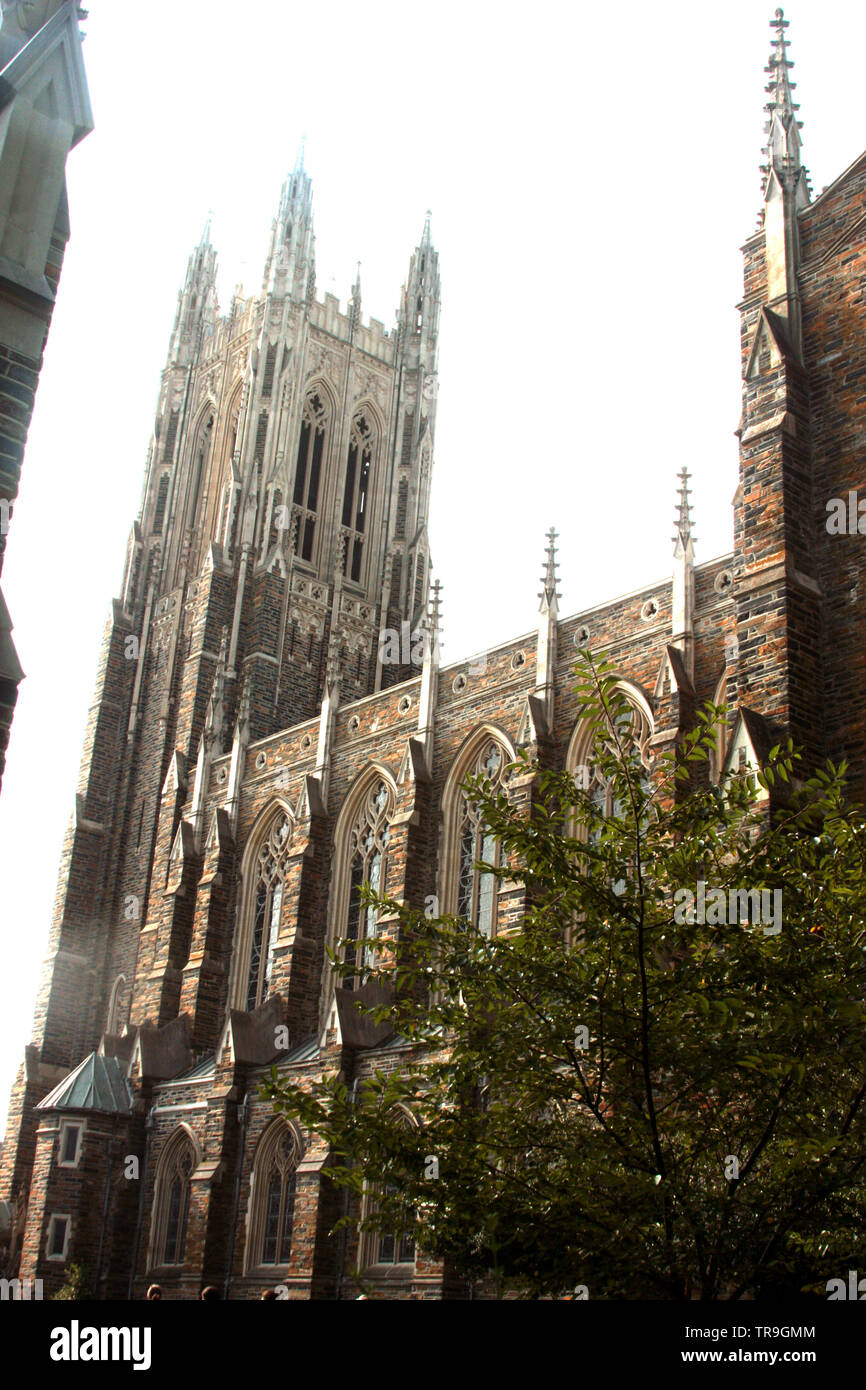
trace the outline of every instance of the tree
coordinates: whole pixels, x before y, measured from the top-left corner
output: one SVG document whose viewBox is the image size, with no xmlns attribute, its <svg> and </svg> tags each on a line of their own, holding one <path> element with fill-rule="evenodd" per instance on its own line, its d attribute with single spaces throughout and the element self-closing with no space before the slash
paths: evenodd
<svg viewBox="0 0 866 1390">
<path fill-rule="evenodd" d="M 528 813 L 480 777 L 467 787 L 502 849 L 501 865 L 484 869 L 525 892 L 519 926 L 489 939 L 458 917 L 431 917 L 402 903 L 376 899 L 381 915 L 396 918 L 400 931 L 380 942 L 366 973 L 388 994 L 376 1011 L 407 1043 L 403 1069 L 375 1074 L 354 1096 L 339 1074 L 299 1086 L 274 1073 L 267 1091 L 278 1108 L 320 1133 L 332 1146 L 331 1180 L 359 1193 L 370 1183 L 379 1193 L 371 1227 L 412 1232 L 419 1247 L 471 1279 L 492 1275 L 495 1289 L 555 1297 L 578 1286 L 591 1298 L 732 1298 L 820 1292 L 866 1254 L 862 1220 L 866 1142 L 866 823 L 845 799 L 844 764 L 806 775 L 791 743 L 772 749 L 762 772 L 733 774 L 721 790 L 705 776 L 722 709 L 707 705 L 678 749 L 645 770 L 632 739 L 632 709 L 616 686 L 612 667 L 583 653 L 577 671 L 582 713 L 592 730 L 594 792 L 565 773 L 534 768 L 534 797 Z M 524 756 L 514 772 L 531 770 Z"/>
</svg>

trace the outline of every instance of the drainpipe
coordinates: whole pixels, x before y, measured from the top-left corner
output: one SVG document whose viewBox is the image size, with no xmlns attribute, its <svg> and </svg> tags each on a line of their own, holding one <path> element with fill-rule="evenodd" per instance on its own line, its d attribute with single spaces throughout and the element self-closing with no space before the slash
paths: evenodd
<svg viewBox="0 0 866 1390">
<path fill-rule="evenodd" d="M 236 1233 L 239 1209 L 240 1189 L 245 1143 L 249 1114 L 249 1092 L 247 1091 L 242 1102 L 237 1108 L 237 1115 L 240 1126 L 240 1136 L 237 1159 L 237 1166 L 232 1217 L 230 1228 L 228 1256 L 223 1291 L 223 1299 L 228 1301 L 236 1239 Z"/>
</svg>

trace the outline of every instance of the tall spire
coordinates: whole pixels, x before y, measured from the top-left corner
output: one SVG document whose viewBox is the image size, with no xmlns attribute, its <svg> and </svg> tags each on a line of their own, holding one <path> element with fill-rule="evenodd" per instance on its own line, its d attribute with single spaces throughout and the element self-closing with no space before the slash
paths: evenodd
<svg viewBox="0 0 866 1390">
<path fill-rule="evenodd" d="M 769 77 L 766 91 L 770 99 L 765 107 L 768 117 L 765 132 L 768 141 L 763 151 L 767 162 L 761 167 L 764 178 L 763 191 L 766 200 L 769 185 L 774 173 L 785 188 L 794 189 L 802 176 L 808 201 L 808 175 L 802 165 L 800 156 L 801 142 L 799 132 L 803 124 L 795 118 L 800 105 L 794 102 L 792 94 L 797 84 L 791 81 L 790 74 L 794 64 L 786 55 L 791 42 L 785 37 L 785 31 L 789 26 L 782 9 L 777 9 L 770 26 L 774 31 L 773 43 L 768 65 L 765 70 Z"/>
<path fill-rule="evenodd" d="M 282 297 L 287 295 L 303 303 L 315 281 L 315 270 L 311 180 L 305 170 L 304 144 L 302 140 L 292 171 L 283 184 L 278 212 L 273 224 L 271 242 L 264 272 L 264 292 Z"/>
<path fill-rule="evenodd" d="M 216 291 L 216 254 L 210 240 L 211 218 L 209 214 L 200 240 L 189 258 L 184 285 L 178 294 L 178 305 L 169 352 L 169 360 L 186 365 L 196 357 L 202 341 L 213 333 L 219 312 Z"/>
<path fill-rule="evenodd" d="M 440 301 L 440 284 L 438 266 L 438 255 L 433 246 L 431 230 L 431 212 L 427 210 L 422 236 L 410 260 L 409 273 L 403 289 L 398 317 L 401 341 L 412 357 L 414 348 L 420 349 L 421 365 L 435 371 L 436 344 Z"/>
</svg>

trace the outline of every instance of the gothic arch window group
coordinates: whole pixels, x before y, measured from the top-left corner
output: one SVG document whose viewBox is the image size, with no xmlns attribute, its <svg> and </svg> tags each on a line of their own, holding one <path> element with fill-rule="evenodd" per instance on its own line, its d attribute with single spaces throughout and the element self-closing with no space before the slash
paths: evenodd
<svg viewBox="0 0 866 1390">
<path fill-rule="evenodd" d="M 259 1144 L 253 1167 L 250 1213 L 246 1261 L 247 1269 L 285 1267 L 290 1262 L 294 1229 L 297 1169 L 301 1153 L 301 1144 L 296 1129 L 279 1118 L 268 1127 Z"/>
<path fill-rule="evenodd" d="M 330 417 L 327 398 L 323 390 L 317 389 L 309 393 L 304 403 L 296 461 L 293 501 L 298 517 L 297 549 L 301 560 L 313 561 L 322 479 Z"/>
<path fill-rule="evenodd" d="M 347 461 L 342 513 L 342 526 L 344 541 L 343 574 L 357 583 L 361 580 L 364 546 L 367 533 L 372 470 L 375 456 L 378 432 L 374 417 L 368 408 L 355 414 L 352 424 Z"/>
</svg>

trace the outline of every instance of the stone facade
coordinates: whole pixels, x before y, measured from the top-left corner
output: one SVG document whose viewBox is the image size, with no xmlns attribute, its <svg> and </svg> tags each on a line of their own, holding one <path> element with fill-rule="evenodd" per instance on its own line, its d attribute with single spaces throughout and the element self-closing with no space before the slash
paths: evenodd
<svg viewBox="0 0 866 1390">
<path fill-rule="evenodd" d="M 20 477 L 23 455 L 69 232 L 65 169 L 68 153 L 93 127 L 82 57 L 77 4 L 39 0 L 26 14 L 18 3 L 4 5 L 0 41 L 0 574 Z M 24 678 L 11 635 L 13 623 L 0 590 L 0 781 L 20 682 Z"/>
<path fill-rule="evenodd" d="M 496 770 L 523 746 L 544 765 L 578 770 L 587 754 L 571 672 L 578 647 L 613 658 L 635 711 L 647 761 L 682 738 L 705 700 L 730 703 L 712 771 L 760 762 L 778 736 L 792 731 L 811 757 L 849 757 L 854 793 L 866 793 L 864 726 L 850 693 L 862 660 L 862 540 L 828 530 L 827 501 L 857 487 L 865 424 L 866 155 L 812 202 L 800 157 L 782 18 L 774 20 L 764 212 L 744 251 L 741 456 L 733 554 L 695 564 L 687 472 L 681 478 L 672 576 L 567 619 L 559 616 L 554 534 L 550 534 L 537 630 L 447 669 L 437 659 L 438 591 L 430 599 L 427 518 L 435 420 L 439 275 L 428 222 L 412 257 L 395 330 L 362 321 L 358 283 L 344 313 L 333 296 L 315 299 L 310 181 L 299 162 L 283 189 L 260 295 L 218 311 L 209 234 L 192 255 L 181 294 L 121 593 L 106 629 L 72 824 L 65 843 L 51 944 L 30 1045 L 13 1093 L 0 1193 L 14 1208 L 9 1265 L 55 1289 L 69 1259 L 84 1263 L 98 1297 L 141 1297 L 152 1280 L 170 1297 L 195 1298 L 206 1283 L 239 1300 L 279 1283 L 294 1299 L 355 1297 L 354 1268 L 385 1298 L 442 1298 L 466 1294 L 448 1269 L 392 1242 L 330 1230 L 347 1209 L 325 1176 L 328 1155 L 317 1138 L 276 1121 L 256 1092 L 272 1064 L 301 1078 L 339 1070 L 348 1086 L 406 1059 L 405 1045 L 356 1013 L 352 989 L 335 987 L 326 947 L 369 930 L 356 891 L 365 878 L 420 909 L 431 900 L 502 928 L 522 911 L 516 889 L 482 903 L 465 856 L 468 823 L 459 785 L 480 759 Z M 515 800 L 532 796 L 530 779 L 511 783 Z"/>
</svg>

